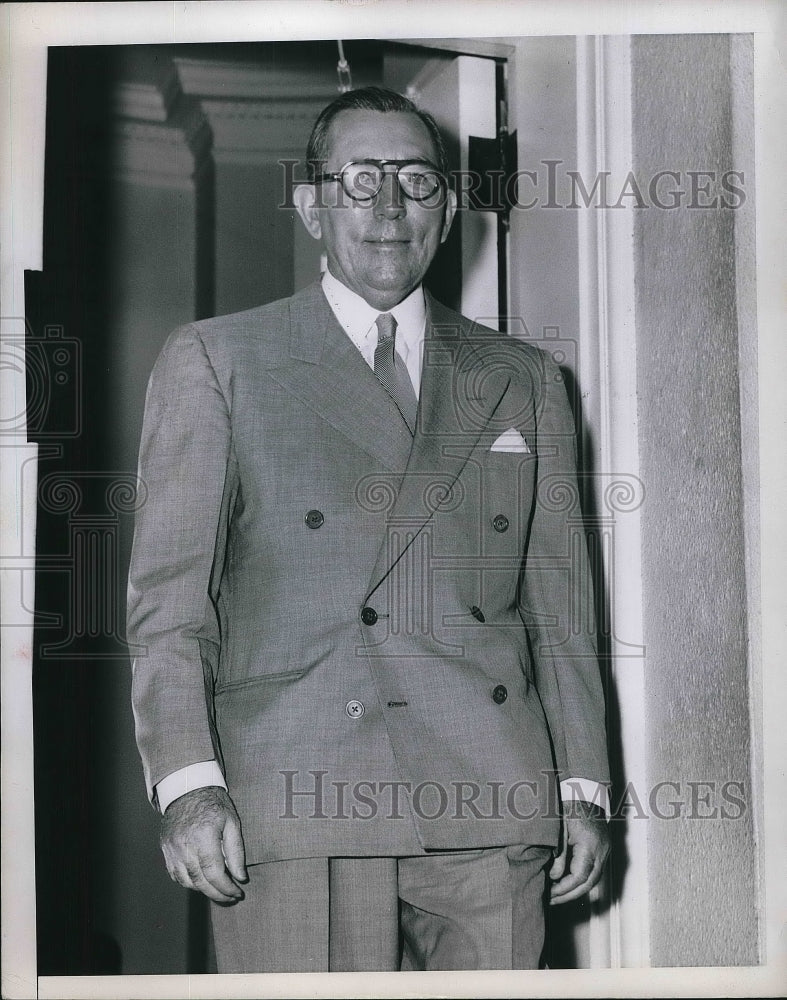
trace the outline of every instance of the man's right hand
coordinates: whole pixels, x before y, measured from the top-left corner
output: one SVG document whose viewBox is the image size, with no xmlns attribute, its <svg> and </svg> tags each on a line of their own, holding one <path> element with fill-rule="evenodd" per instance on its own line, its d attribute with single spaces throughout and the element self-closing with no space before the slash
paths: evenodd
<svg viewBox="0 0 787 1000">
<path fill-rule="evenodd" d="M 176 799 L 168 806 L 163 817 L 160 842 L 170 877 L 181 886 L 199 891 L 217 903 L 228 904 L 242 900 L 244 893 L 237 883 L 248 881 L 240 821 L 232 801 L 225 789 L 215 786 L 208 786 L 191 791 Z"/>
</svg>

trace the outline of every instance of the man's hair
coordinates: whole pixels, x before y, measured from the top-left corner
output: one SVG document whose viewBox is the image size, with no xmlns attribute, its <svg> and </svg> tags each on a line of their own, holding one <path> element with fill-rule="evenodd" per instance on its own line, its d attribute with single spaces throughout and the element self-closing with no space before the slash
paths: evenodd
<svg viewBox="0 0 787 1000">
<path fill-rule="evenodd" d="M 418 108 L 412 100 L 392 90 L 373 86 L 346 91 L 325 107 L 316 120 L 309 139 L 306 152 L 308 176 L 310 181 L 321 171 L 325 162 L 328 158 L 328 132 L 333 121 L 342 111 L 363 110 L 387 113 L 391 112 L 408 113 L 417 116 L 426 126 L 433 143 L 437 157 L 436 165 L 443 174 L 447 174 L 447 157 L 443 140 L 435 119 L 427 112 Z"/>
</svg>

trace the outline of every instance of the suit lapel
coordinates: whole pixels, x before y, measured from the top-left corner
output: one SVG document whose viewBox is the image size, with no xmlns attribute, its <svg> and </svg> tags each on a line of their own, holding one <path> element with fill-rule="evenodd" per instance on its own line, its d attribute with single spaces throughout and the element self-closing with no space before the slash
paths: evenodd
<svg viewBox="0 0 787 1000">
<path fill-rule="evenodd" d="M 460 475 L 470 455 L 501 402 L 510 382 L 510 377 L 503 372 L 485 371 L 483 360 L 456 313 L 451 312 L 427 295 L 427 324 L 417 424 L 405 473 L 388 521 L 407 526 L 407 541 L 399 552 L 391 552 L 387 538 L 381 547 L 367 598 L 379 587 L 395 564 L 440 507 L 450 499 L 450 488 Z"/>
<path fill-rule="evenodd" d="M 412 438 L 397 408 L 355 346 L 340 326 L 328 304 L 319 284 L 314 284 L 292 298 L 290 306 L 290 339 L 288 364 L 269 370 L 270 376 L 356 445 L 363 449 L 386 469 L 401 473 L 407 463 L 412 444 Z"/>
<path fill-rule="evenodd" d="M 289 359 L 268 371 L 270 376 L 357 446 L 361 447 L 386 470 L 404 474 L 389 516 L 389 523 L 407 524 L 406 541 L 400 552 L 391 552 L 388 537 L 383 539 L 367 596 L 371 596 L 438 509 L 449 500 L 451 488 L 503 399 L 511 377 L 489 370 L 461 318 L 438 303 L 427 293 L 427 324 L 416 430 L 412 438 L 395 404 L 337 321 L 318 282 L 293 297 L 290 303 Z"/>
</svg>

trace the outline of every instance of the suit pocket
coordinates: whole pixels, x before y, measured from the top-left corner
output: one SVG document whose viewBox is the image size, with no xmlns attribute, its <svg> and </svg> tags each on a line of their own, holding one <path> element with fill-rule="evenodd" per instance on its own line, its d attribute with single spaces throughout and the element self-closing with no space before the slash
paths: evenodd
<svg viewBox="0 0 787 1000">
<path fill-rule="evenodd" d="M 484 469 L 487 477 L 493 484 L 499 480 L 501 485 L 509 489 L 513 486 L 520 490 L 525 486 L 529 486 L 528 494 L 531 495 L 536 463 L 536 455 L 531 452 L 497 451 L 487 450 L 484 455 Z"/>
<path fill-rule="evenodd" d="M 521 552 L 521 545 L 524 540 L 533 504 L 537 462 L 535 454 L 507 452 L 486 452 L 483 463 L 482 506 L 487 536 L 494 551 L 509 551 L 513 548 Z"/>
<path fill-rule="evenodd" d="M 275 682 L 282 682 L 300 679 L 307 672 L 303 669 L 292 669 L 276 672 L 256 675 L 235 680 L 217 685 L 214 693 L 216 698 L 226 693 L 234 692 L 264 684 L 271 684 Z"/>
</svg>

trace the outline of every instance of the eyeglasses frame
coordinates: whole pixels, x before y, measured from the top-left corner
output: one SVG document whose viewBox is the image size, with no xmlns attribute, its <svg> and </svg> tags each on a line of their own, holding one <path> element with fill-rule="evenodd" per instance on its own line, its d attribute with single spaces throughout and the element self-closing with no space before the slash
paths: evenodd
<svg viewBox="0 0 787 1000">
<path fill-rule="evenodd" d="M 435 196 L 431 193 L 424 198 L 418 198 L 406 192 L 399 179 L 399 173 L 405 166 L 422 165 L 430 167 L 434 172 L 440 183 L 444 192 L 447 188 L 447 179 L 442 172 L 433 162 L 426 159 L 414 158 L 401 160 L 397 159 L 378 159 L 365 157 L 361 159 L 352 159 L 346 162 L 337 172 L 323 173 L 315 176 L 310 183 L 316 184 L 328 181 L 336 181 L 340 183 L 343 191 L 352 200 L 361 204 L 371 202 L 379 195 L 385 180 L 385 166 L 396 166 L 394 176 L 403 195 L 410 200 L 422 204 Z M 378 189 L 368 196 L 357 197 L 347 190 L 343 180 L 344 173 L 351 166 L 361 164 L 371 164 L 381 169 L 383 173 Z"/>
</svg>

